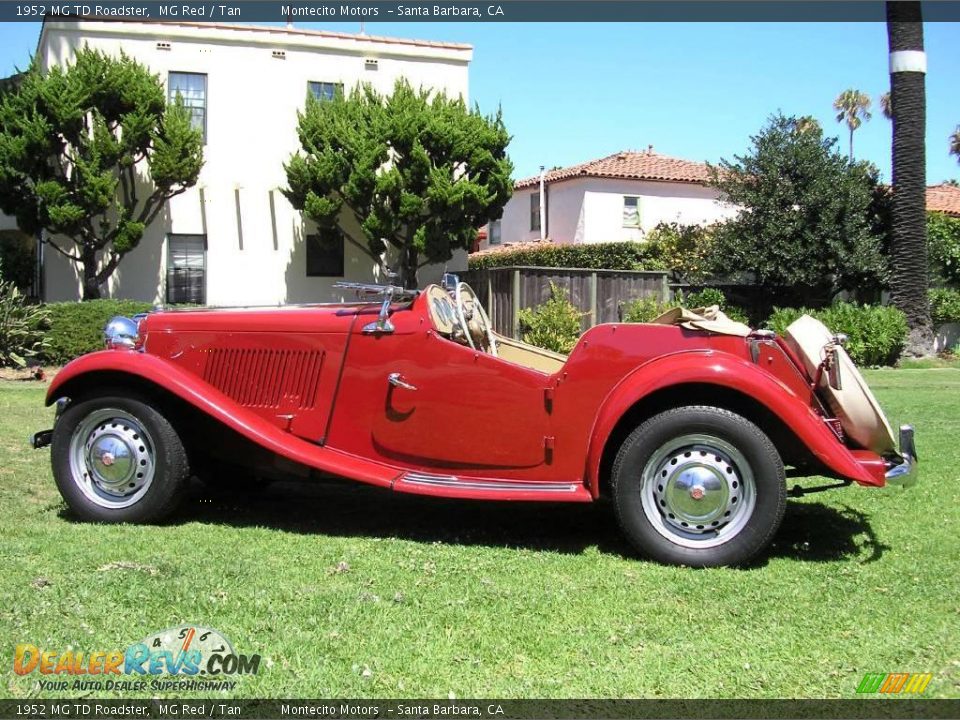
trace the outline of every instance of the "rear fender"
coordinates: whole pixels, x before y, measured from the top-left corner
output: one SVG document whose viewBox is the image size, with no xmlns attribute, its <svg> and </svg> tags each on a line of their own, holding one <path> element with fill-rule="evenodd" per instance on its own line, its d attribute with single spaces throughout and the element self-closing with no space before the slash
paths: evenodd
<svg viewBox="0 0 960 720">
<path fill-rule="evenodd" d="M 765 407 L 783 422 L 821 463 L 839 476 L 865 485 L 884 486 L 883 472 L 873 473 L 866 469 L 873 464 L 860 462 L 854 454 L 840 442 L 815 411 L 775 377 L 752 363 L 729 354 L 712 351 L 698 351 L 670 355 L 645 364 L 624 378 L 609 394 L 602 404 L 591 434 L 586 471 L 591 492 L 595 498 L 599 493 L 599 480 L 601 463 L 607 443 L 621 418 L 644 398 L 657 391 L 688 384 L 713 385 L 732 390 L 748 396 Z M 699 404 L 709 405 L 711 397 L 707 396 Z"/>
<path fill-rule="evenodd" d="M 97 379 L 97 373 L 112 373 L 111 385 L 124 376 L 163 389 L 269 451 L 295 462 L 333 474 L 388 488 L 400 472 L 395 468 L 306 441 L 286 432 L 236 403 L 232 399 L 195 376 L 156 356 L 131 350 L 113 349 L 84 355 L 68 364 L 56 375 L 47 392 L 46 404 L 50 405 L 61 397 L 66 396 L 81 384 L 94 386 L 102 381 Z"/>
</svg>

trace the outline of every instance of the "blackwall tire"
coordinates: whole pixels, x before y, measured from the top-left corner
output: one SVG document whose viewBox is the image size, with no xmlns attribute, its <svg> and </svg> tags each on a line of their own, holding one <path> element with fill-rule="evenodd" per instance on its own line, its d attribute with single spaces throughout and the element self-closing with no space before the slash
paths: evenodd
<svg viewBox="0 0 960 720">
<path fill-rule="evenodd" d="M 612 492 L 616 515 L 626 536 L 640 553 L 663 564 L 710 567 L 744 564 L 769 544 L 780 524 L 786 507 L 786 487 L 783 463 L 773 443 L 758 427 L 741 416 L 717 407 L 689 406 L 666 411 L 646 420 L 625 440 L 616 457 L 612 472 Z"/>
<path fill-rule="evenodd" d="M 109 523 L 152 523 L 163 519 L 173 512 L 181 498 L 184 485 L 189 475 L 189 465 L 183 444 L 171 423 L 158 411 L 140 399 L 118 396 L 105 396 L 78 402 L 68 407 L 55 425 L 51 448 L 51 459 L 55 481 L 61 494 L 74 514 L 84 520 Z"/>
</svg>

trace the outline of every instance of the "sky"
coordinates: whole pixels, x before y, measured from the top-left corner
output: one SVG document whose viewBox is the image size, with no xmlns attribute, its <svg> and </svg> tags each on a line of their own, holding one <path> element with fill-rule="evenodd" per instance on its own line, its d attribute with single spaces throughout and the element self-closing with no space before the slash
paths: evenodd
<svg viewBox="0 0 960 720">
<path fill-rule="evenodd" d="M 889 86 L 887 33 L 884 23 L 590 23 L 367 23 L 364 31 L 370 34 L 470 43 L 475 47 L 470 70 L 470 98 L 486 114 L 502 108 L 505 124 L 513 138 L 509 150 L 517 179 L 536 174 L 540 166 L 565 166 L 651 145 L 660 153 L 688 159 L 715 162 L 747 151 L 750 141 L 772 113 L 816 116 L 829 136 L 838 136 L 840 150 L 847 152 L 847 129 L 836 122 L 831 102 L 844 89 L 857 88 L 874 98 L 874 116 L 854 136 L 854 156 L 877 164 L 885 181 L 890 179 L 890 123 L 881 115 L 877 99 Z M 948 137 L 960 124 L 960 23 L 927 23 L 924 30 L 927 55 L 927 184 L 960 178 L 958 159 L 948 154 Z M 28 63 L 39 33 L 39 23 L 0 23 L 0 77 Z M 359 23 L 297 23 L 297 27 L 359 32 Z"/>
</svg>

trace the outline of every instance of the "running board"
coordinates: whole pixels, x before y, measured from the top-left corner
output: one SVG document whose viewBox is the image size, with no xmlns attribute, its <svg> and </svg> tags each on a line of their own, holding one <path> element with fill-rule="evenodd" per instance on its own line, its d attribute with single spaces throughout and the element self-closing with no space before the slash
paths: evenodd
<svg viewBox="0 0 960 720">
<path fill-rule="evenodd" d="M 484 499 L 546 501 L 561 502 L 589 502 L 593 499 L 583 484 L 578 482 L 530 481 L 466 477 L 410 471 L 393 483 L 393 489 L 398 492 L 470 499 Z"/>
</svg>

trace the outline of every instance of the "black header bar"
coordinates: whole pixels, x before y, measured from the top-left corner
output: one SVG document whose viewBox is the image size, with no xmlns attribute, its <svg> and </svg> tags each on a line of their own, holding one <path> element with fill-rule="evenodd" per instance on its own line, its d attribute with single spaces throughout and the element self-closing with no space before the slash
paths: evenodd
<svg viewBox="0 0 960 720">
<path fill-rule="evenodd" d="M 8 0 L 0 3 L 0 22 L 35 21 L 40 19 L 143 20 L 256 23 L 269 22 L 376 22 L 671 22 L 698 21 L 721 22 L 885 22 L 885 3 L 878 0 L 504 0 L 500 2 L 441 0 L 437 2 L 314 2 L 271 0 L 183 0 L 179 2 L 106 0 L 81 2 L 22 2 Z M 960 22 L 960 0 L 929 0 L 923 3 L 923 19 L 928 22 Z M 376 32 L 374 24 L 368 30 L 372 35 Z"/>
</svg>

